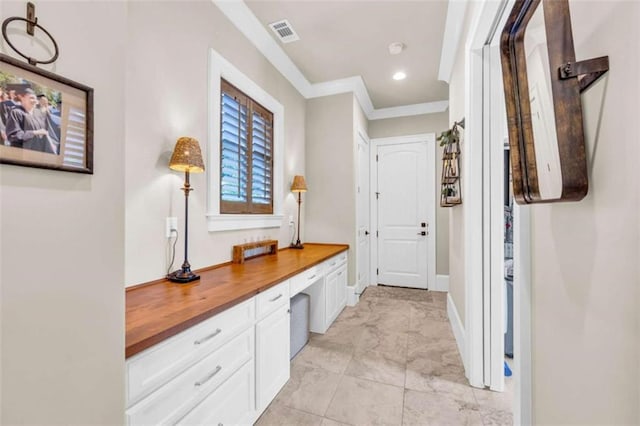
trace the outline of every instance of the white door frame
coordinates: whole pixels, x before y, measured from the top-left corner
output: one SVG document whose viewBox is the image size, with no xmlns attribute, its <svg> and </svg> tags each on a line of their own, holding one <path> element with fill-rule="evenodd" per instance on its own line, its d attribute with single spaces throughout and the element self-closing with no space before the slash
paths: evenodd
<svg viewBox="0 0 640 426">
<path fill-rule="evenodd" d="M 483 93 L 485 85 L 483 47 L 488 44 L 497 28 L 499 34 L 507 14 L 513 6 L 514 0 L 494 0 L 481 3 L 473 20 L 465 46 L 465 142 L 463 148 L 463 159 L 466 178 L 463 193 L 465 273 L 465 326 L 466 344 L 467 376 L 471 385 L 477 387 L 484 387 L 484 298 L 483 290 L 486 277 L 485 273 L 491 266 L 490 252 L 484 250 L 491 245 L 491 236 L 483 233 L 490 220 L 486 213 L 491 202 L 490 171 L 483 170 L 487 160 L 498 165 L 502 160 L 494 157 L 496 151 L 484 146 L 483 121 L 484 114 L 502 113 L 488 110 L 487 93 Z M 514 353 L 515 359 L 514 372 L 516 383 L 514 407 L 514 424 L 528 425 L 532 423 L 531 341 L 530 216 L 527 207 L 514 207 L 514 283 L 514 342 Z M 489 287 L 488 296 L 496 292 Z M 502 186 L 501 181 L 494 184 Z"/>
<path fill-rule="evenodd" d="M 437 154 L 435 133 L 425 133 L 412 135 L 381 138 L 375 138 L 370 140 L 370 189 L 371 193 L 370 198 L 370 210 L 371 214 L 370 218 L 371 234 L 372 237 L 370 246 L 371 258 L 371 272 L 370 279 L 373 285 L 377 285 L 378 254 L 378 242 L 376 234 L 378 221 L 377 212 L 377 200 L 376 196 L 377 184 L 377 172 L 376 155 L 378 146 L 395 144 L 424 142 L 427 146 L 427 152 L 437 161 L 436 152 Z M 433 188 L 433 191 L 427 191 L 427 205 L 433 206 L 427 209 L 429 238 L 427 243 L 428 281 L 428 289 L 432 290 L 436 285 L 436 238 L 437 240 L 435 183 L 436 175 L 436 166 L 435 162 L 432 166 L 433 173 L 427 173 L 427 188 Z"/>
<path fill-rule="evenodd" d="M 367 146 L 369 153 L 369 160 L 371 157 L 371 145 L 370 140 L 366 132 L 362 129 L 357 129 L 357 139 L 355 146 L 355 168 L 354 166 L 355 174 L 354 179 L 356 187 L 354 193 L 359 194 L 359 176 L 360 170 L 358 147 L 361 143 Z M 360 270 L 358 258 L 361 255 L 356 246 L 356 266 L 355 282 L 354 284 L 357 294 L 362 294 L 365 288 L 370 285 L 373 281 L 370 268 L 368 281 L 362 289 L 359 288 L 359 276 Z M 369 219 L 369 248 L 370 256 L 369 263 L 371 260 L 371 254 L 373 237 L 371 219 L 371 201 L 370 199 L 369 206 L 367 206 Z M 360 228 L 359 217 L 360 219 L 359 206 L 356 199 L 356 235 L 355 237 L 356 245 L 359 246 L 359 238 L 358 231 Z M 371 185 L 371 169 L 369 168 L 369 172 L 368 178 L 369 182 L 369 188 Z M 371 198 L 371 191 L 369 191 L 369 199 Z M 369 161 L 369 167 L 372 166 L 370 161 Z"/>
</svg>

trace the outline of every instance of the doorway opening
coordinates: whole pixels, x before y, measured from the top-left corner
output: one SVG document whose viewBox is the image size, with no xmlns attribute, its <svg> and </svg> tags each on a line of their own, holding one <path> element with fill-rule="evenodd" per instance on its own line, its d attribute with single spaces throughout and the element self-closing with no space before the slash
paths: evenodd
<svg viewBox="0 0 640 426">
<path fill-rule="evenodd" d="M 485 2 L 477 8 L 465 47 L 467 66 L 465 86 L 466 147 L 464 153 L 467 181 L 463 206 L 465 222 L 465 290 L 466 294 L 465 319 L 465 351 L 468 379 L 472 386 L 501 392 L 505 390 L 505 352 L 511 352 L 513 359 L 506 357 L 506 362 L 512 372 L 506 383 L 513 389 L 511 404 L 515 424 L 531 424 L 531 362 L 530 239 L 528 211 L 509 200 L 505 209 L 505 184 L 509 169 L 505 167 L 504 143 L 507 136 L 507 129 L 499 45 L 500 34 L 515 0 L 503 0 L 499 2 Z M 513 289 L 511 305 L 508 292 Z M 510 325 L 509 312 L 513 313 Z M 505 232 L 509 224 L 509 235 Z"/>
</svg>

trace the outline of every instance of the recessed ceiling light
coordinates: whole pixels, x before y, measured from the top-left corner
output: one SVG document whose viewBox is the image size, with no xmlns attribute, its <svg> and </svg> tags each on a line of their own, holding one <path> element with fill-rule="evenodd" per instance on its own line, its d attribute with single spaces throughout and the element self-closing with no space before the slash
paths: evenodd
<svg viewBox="0 0 640 426">
<path fill-rule="evenodd" d="M 396 72 L 393 76 L 393 79 L 398 81 L 406 78 L 406 73 L 402 72 L 404 71 L 398 71 L 400 72 Z"/>
</svg>

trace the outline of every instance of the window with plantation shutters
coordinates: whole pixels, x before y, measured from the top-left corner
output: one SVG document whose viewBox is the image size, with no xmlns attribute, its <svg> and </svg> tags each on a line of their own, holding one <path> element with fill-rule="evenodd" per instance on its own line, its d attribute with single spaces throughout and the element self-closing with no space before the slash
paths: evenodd
<svg viewBox="0 0 640 426">
<path fill-rule="evenodd" d="M 221 172 L 220 187 L 220 214 L 273 214 L 273 114 L 225 80 L 221 80 L 221 107 L 220 168 Z"/>
</svg>

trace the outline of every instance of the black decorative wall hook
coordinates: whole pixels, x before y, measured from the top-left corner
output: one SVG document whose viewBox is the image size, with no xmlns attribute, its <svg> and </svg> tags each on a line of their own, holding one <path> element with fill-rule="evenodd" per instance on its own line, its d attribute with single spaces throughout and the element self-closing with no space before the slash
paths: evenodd
<svg viewBox="0 0 640 426">
<path fill-rule="evenodd" d="M 58 45 L 53 37 L 45 28 L 38 24 L 38 20 L 35 14 L 35 5 L 30 2 L 27 5 L 27 18 L 17 17 L 10 17 L 3 21 L 2 28 L 2 34 L 4 39 L 13 50 L 28 61 L 30 65 L 45 64 L 49 64 L 54 62 L 57 60 L 59 53 Z M 15 21 L 24 21 L 26 24 L 26 33 L 33 37 L 35 33 L 35 28 L 39 28 L 43 32 L 50 38 L 54 47 L 54 54 L 49 60 L 38 60 L 22 53 L 11 42 L 7 34 L 7 27 L 9 23 Z"/>
</svg>

